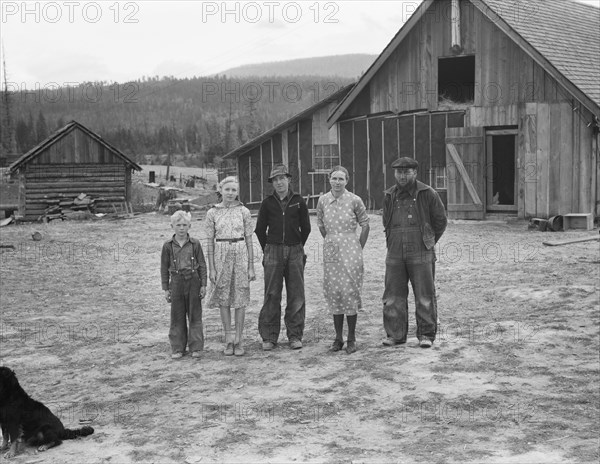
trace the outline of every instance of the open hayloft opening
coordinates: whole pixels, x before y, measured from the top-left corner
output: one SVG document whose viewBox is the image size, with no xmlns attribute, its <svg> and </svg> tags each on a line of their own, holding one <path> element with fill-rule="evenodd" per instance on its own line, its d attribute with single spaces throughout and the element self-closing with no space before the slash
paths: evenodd
<svg viewBox="0 0 600 464">
<path fill-rule="evenodd" d="M 468 103 L 473 102 L 474 98 L 475 78 L 475 55 L 443 58 L 438 58 L 438 101 L 450 101 L 456 103 Z"/>
</svg>

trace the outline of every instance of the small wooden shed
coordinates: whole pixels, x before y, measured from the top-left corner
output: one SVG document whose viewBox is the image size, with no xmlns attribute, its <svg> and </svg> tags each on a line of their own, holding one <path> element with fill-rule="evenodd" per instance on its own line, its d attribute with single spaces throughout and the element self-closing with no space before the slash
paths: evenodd
<svg viewBox="0 0 600 464">
<path fill-rule="evenodd" d="M 600 113 L 600 9 L 572 0 L 424 0 L 328 119 L 330 126 L 338 125 L 341 164 L 355 164 L 355 182 L 363 188 L 354 192 L 379 208 L 383 199 L 383 189 L 394 184 L 392 162 L 399 156 L 415 157 L 420 163 L 419 178 L 433 187 L 446 199 L 449 217 L 479 220 L 491 214 L 512 214 L 521 218 L 534 217 L 546 218 L 570 213 L 600 215 L 599 119 Z"/>
<path fill-rule="evenodd" d="M 353 84 L 346 86 L 270 130 L 265 132 L 224 156 L 225 160 L 235 160 L 240 186 L 240 200 L 251 208 L 258 208 L 263 198 L 272 193 L 272 188 L 267 179 L 274 164 L 283 163 L 287 165 L 292 178 L 292 189 L 309 200 L 309 207 L 314 208 L 319 196 L 329 190 L 328 175 L 331 167 L 339 164 L 338 127 L 328 128 L 327 119 L 332 111 L 353 86 Z"/>
<path fill-rule="evenodd" d="M 113 205 L 131 201 L 131 188 L 132 170 L 140 171 L 141 167 L 117 149 L 104 140 L 100 136 L 76 121 L 71 121 L 9 166 L 9 173 L 19 178 L 19 192 L 18 196 L 19 214 L 25 220 L 36 220 L 45 212 L 49 205 L 55 205 L 59 202 L 70 202 L 83 192 L 94 200 L 96 212 L 113 212 Z"/>
</svg>

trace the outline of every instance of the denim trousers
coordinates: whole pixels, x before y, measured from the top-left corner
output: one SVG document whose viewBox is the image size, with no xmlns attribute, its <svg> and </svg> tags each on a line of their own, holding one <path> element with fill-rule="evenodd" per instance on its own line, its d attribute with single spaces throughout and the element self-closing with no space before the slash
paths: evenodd
<svg viewBox="0 0 600 464">
<path fill-rule="evenodd" d="M 287 331 L 287 337 L 289 341 L 302 340 L 305 320 L 304 266 L 304 251 L 302 245 L 280 245 L 266 244 L 263 256 L 264 278 L 264 303 L 259 314 L 258 325 L 260 335 L 264 342 L 277 343 L 281 325 L 281 301 L 284 279 L 286 287 L 287 301 L 284 320 Z"/>
<path fill-rule="evenodd" d="M 435 275 L 435 252 L 425 248 L 419 231 L 412 228 L 401 230 L 393 231 L 388 239 L 388 251 L 386 259 L 385 286 L 383 298 L 383 318 L 384 328 L 388 337 L 400 343 L 406 342 L 408 330 L 408 297 L 409 291 L 408 284 L 409 280 L 413 290 L 416 308 L 417 337 L 420 341 L 423 337 L 435 341 L 437 329 L 437 304 L 434 279 Z"/>
<path fill-rule="evenodd" d="M 187 279 L 180 275 L 176 274 L 171 275 L 170 289 L 171 291 L 171 309 L 169 339 L 173 353 L 178 352 L 184 352 L 189 342 L 189 352 L 204 350 L 204 342 L 201 299 L 199 295 L 201 284 L 197 272 L 193 272 L 191 278 Z"/>
</svg>

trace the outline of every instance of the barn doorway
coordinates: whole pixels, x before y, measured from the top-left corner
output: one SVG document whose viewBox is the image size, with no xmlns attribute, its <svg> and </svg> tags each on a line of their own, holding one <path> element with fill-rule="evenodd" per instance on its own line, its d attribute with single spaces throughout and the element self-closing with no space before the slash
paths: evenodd
<svg viewBox="0 0 600 464">
<path fill-rule="evenodd" d="M 517 128 L 510 129 L 486 130 L 486 210 L 492 212 L 517 212 L 517 164 L 516 159 L 517 149 L 516 145 L 517 141 Z"/>
</svg>

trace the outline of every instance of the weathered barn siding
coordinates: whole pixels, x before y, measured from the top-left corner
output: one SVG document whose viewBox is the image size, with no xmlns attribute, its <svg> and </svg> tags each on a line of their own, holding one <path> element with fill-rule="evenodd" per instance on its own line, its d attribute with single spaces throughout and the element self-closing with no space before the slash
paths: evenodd
<svg viewBox="0 0 600 464">
<path fill-rule="evenodd" d="M 274 164 L 285 163 L 292 177 L 292 188 L 308 200 L 309 207 L 314 208 L 319 196 L 329 190 L 328 171 L 317 169 L 313 164 L 315 145 L 338 144 L 337 128 L 329 129 L 327 123 L 327 118 L 343 96 L 347 94 L 351 86 L 347 86 L 331 96 L 243 146 L 229 153 L 226 157 L 236 157 L 240 186 L 240 200 L 251 208 L 257 208 L 265 196 L 270 195 L 273 190 L 268 178 Z"/>
<path fill-rule="evenodd" d="M 520 168 L 523 174 L 522 184 L 524 216 L 540 215 L 546 217 L 574 212 L 594 212 L 594 199 L 596 192 L 596 176 L 597 158 L 593 151 L 594 130 L 586 126 L 578 112 L 583 110 L 576 104 L 574 109 L 571 103 L 549 103 L 526 104 L 524 113 L 521 117 L 519 144 L 519 158 L 523 160 Z"/>
<path fill-rule="evenodd" d="M 396 113 L 421 109 L 435 111 L 439 109 L 438 94 L 438 58 L 444 57 L 451 58 L 456 56 L 451 50 L 449 0 L 435 0 L 419 23 L 409 33 L 374 76 L 362 93 L 344 113 L 343 119 L 369 114 L 391 111 Z M 475 99 L 472 106 L 504 106 L 522 102 L 549 102 L 570 100 L 570 94 L 519 46 L 469 2 L 461 3 L 461 36 L 464 49 L 460 56 L 475 55 Z"/>
<path fill-rule="evenodd" d="M 598 136 L 596 104 L 572 86 L 568 79 L 532 51 L 530 44 L 517 34 L 513 34 L 498 14 L 523 15 L 529 13 L 510 2 L 493 2 L 506 6 L 505 11 L 495 11 L 490 19 L 473 4 L 485 8 L 486 14 L 491 11 L 484 2 L 460 0 L 460 33 L 462 50 L 457 56 L 452 49 L 451 0 L 428 1 L 410 27 L 400 31 L 392 46 L 384 51 L 364 81 L 358 83 L 347 99 L 336 110 L 331 120 L 339 125 L 342 158 L 355 160 L 364 151 L 363 120 L 367 123 L 369 145 L 368 192 L 364 199 L 377 207 L 380 201 L 372 195 L 379 189 L 377 173 L 383 171 L 383 181 L 386 187 L 394 184 L 393 174 L 389 166 L 395 155 L 416 157 L 420 164 L 419 178 L 431 186 L 436 167 L 448 164 L 448 137 L 457 139 L 469 166 L 464 173 L 478 177 L 464 184 L 456 179 L 447 179 L 457 191 L 449 192 L 450 217 L 473 218 L 501 210 L 512 212 L 520 217 L 549 217 L 557 214 L 578 213 L 600 213 Z M 504 131 L 515 136 L 515 205 L 504 207 L 492 204 L 488 177 L 490 173 L 489 150 L 492 135 Z M 472 101 L 455 103 L 440 100 L 438 94 L 439 58 L 474 56 L 474 92 Z M 464 121 L 444 125 L 438 119 L 453 109 L 464 112 Z M 473 190 L 479 190 L 481 205 L 474 204 Z M 459 173 L 452 162 L 446 166 L 448 172 Z M 464 144 L 475 140 L 468 133 L 479 134 L 476 143 Z M 409 116 L 402 116 L 407 112 L 417 113 Z M 453 131 L 458 127 L 464 127 L 463 131 Z M 446 189 L 437 189 L 444 196 Z M 398 142 L 393 142 L 395 130 Z"/>
<path fill-rule="evenodd" d="M 446 127 L 462 127 L 464 123 L 464 111 L 449 112 L 378 116 L 339 122 L 341 163 L 351 171 L 351 177 L 348 188 L 361 197 L 369 209 L 382 209 L 383 191 L 395 182 L 394 175 L 391 163 L 400 156 L 414 157 L 420 164 L 418 179 L 435 187 L 433 176 L 437 169 L 445 167 L 445 146 L 444 139 Z M 439 188 L 439 192 L 445 201 L 445 191 Z"/>
</svg>

